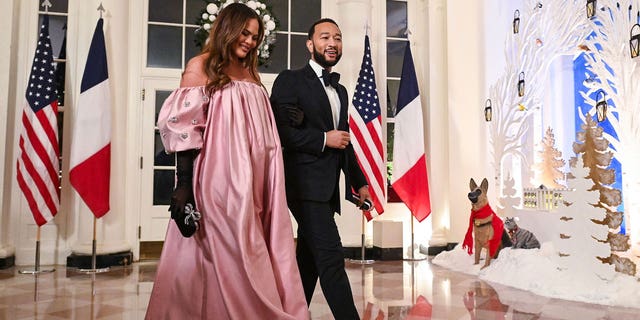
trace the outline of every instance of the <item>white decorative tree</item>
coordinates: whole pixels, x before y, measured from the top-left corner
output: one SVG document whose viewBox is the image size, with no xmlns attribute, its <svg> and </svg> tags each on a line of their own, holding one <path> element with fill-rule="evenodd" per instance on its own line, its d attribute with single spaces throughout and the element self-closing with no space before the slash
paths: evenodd
<svg viewBox="0 0 640 320">
<path fill-rule="evenodd" d="M 533 150 L 523 151 L 523 145 L 530 132 L 532 111 L 539 112 L 546 82 L 549 63 L 559 54 L 569 54 L 577 51 L 584 38 L 589 34 L 588 22 L 585 16 L 585 2 L 576 0 L 541 1 L 524 1 L 519 17 L 519 32 L 507 36 L 505 47 L 506 68 L 503 74 L 490 89 L 489 96 L 493 103 L 493 118 L 490 124 L 490 145 L 496 180 L 502 184 L 504 172 L 511 171 L 504 168 L 505 160 L 510 157 L 519 159 L 521 176 L 530 176 L 533 154 Z M 518 85 L 519 80 L 524 80 L 524 94 L 519 96 Z M 504 186 L 499 186 L 498 199 L 502 196 Z"/>
<path fill-rule="evenodd" d="M 604 215 L 602 209 L 594 206 L 600 201 L 598 191 L 592 190 L 593 182 L 588 178 L 590 169 L 585 167 L 580 156 L 571 160 L 572 174 L 567 181 L 569 188 L 574 191 L 564 194 L 564 205 L 559 206 L 557 210 L 561 232 L 553 241 L 555 247 L 558 251 L 558 263 L 561 268 L 575 272 L 581 272 L 587 274 L 593 274 L 605 279 L 611 279 L 614 273 L 614 268 L 600 261 L 597 257 L 608 257 L 611 253 L 610 246 L 595 239 L 606 239 L 608 232 L 608 227 L 593 222 L 592 219 L 600 219 Z"/>
<path fill-rule="evenodd" d="M 599 207 L 613 212 L 621 202 L 621 198 L 620 191 L 610 186 L 615 182 L 615 171 L 612 169 L 607 169 L 610 165 L 613 154 L 609 149 L 609 141 L 604 137 L 603 130 L 591 116 L 588 114 L 583 117 L 586 121 L 581 126 L 582 130 L 576 134 L 577 140 L 573 145 L 574 152 L 581 155 L 584 165 L 591 170 L 588 178 L 592 180 L 593 184 L 592 189 L 598 191 L 600 196 L 598 202 L 594 204 Z"/>
<path fill-rule="evenodd" d="M 589 110 L 581 110 L 581 114 L 587 112 L 594 114 L 597 101 L 591 97 L 594 92 L 603 90 L 609 103 L 607 112 L 607 120 L 615 130 L 615 136 L 605 135 L 612 145 L 614 152 L 614 157 L 621 163 L 622 171 L 622 188 L 627 230 L 631 237 L 632 245 L 638 247 L 640 240 L 640 175 L 640 91 L 640 57 L 634 59 L 630 58 L 630 35 L 632 26 L 638 22 L 638 13 L 640 9 L 640 0 L 624 1 L 599 0 L 596 18 L 590 22 L 590 27 L 594 32 L 596 36 L 585 41 L 585 46 L 588 50 L 585 56 L 588 63 L 587 69 L 596 75 L 597 80 L 589 83 L 590 90 L 582 95 Z"/>
<path fill-rule="evenodd" d="M 620 191 L 610 185 L 615 181 L 615 171 L 609 167 L 613 154 L 609 149 L 609 142 L 603 135 L 603 130 L 590 115 L 586 114 L 583 118 L 586 122 L 581 125 L 582 130 L 576 134 L 577 139 L 573 145 L 574 152 L 578 155 L 584 167 L 588 169 L 589 173 L 586 178 L 592 181 L 592 185 L 589 191 L 595 191 L 599 193 L 598 201 L 591 204 L 596 208 L 602 209 L 603 213 L 599 219 L 591 218 L 591 222 L 598 224 L 602 228 L 607 229 L 606 237 L 599 237 L 593 236 L 593 239 L 602 244 L 607 244 L 612 252 L 619 252 L 622 256 L 611 252 L 608 256 L 597 256 L 601 262 L 615 265 L 615 271 L 635 276 L 636 270 L 636 263 L 623 255 L 628 255 L 629 246 L 629 236 L 616 232 L 619 226 L 618 219 L 619 215 L 615 210 L 621 201 Z"/>
<path fill-rule="evenodd" d="M 560 183 L 564 183 L 564 174 L 561 170 L 565 164 L 565 162 L 562 158 L 562 152 L 555 148 L 555 139 L 552 128 L 550 126 L 546 131 L 541 144 L 541 149 L 538 153 L 540 161 L 534 164 L 534 169 L 536 172 L 536 185 L 542 184 L 549 188 L 562 188 L 565 186 Z"/>
<path fill-rule="evenodd" d="M 520 207 L 522 198 L 517 196 L 517 191 L 515 188 L 515 181 L 508 172 L 504 181 L 503 196 L 499 200 L 499 204 L 497 210 L 498 214 L 503 217 L 509 214 L 510 210 Z"/>
</svg>

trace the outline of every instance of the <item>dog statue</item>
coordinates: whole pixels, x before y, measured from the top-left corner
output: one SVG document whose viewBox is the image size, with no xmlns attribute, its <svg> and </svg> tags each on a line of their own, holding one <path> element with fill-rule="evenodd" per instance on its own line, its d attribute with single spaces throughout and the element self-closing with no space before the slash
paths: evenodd
<svg viewBox="0 0 640 320">
<path fill-rule="evenodd" d="M 540 244 L 534 234 L 528 230 L 519 227 L 516 222 L 519 219 L 516 217 L 507 217 L 504 221 L 504 226 L 506 230 L 507 230 L 513 244 L 512 247 L 513 249 L 520 248 L 527 249 L 540 248 Z"/>
<path fill-rule="evenodd" d="M 472 204 L 472 207 L 470 216 L 468 229 L 463 244 L 463 249 L 466 249 L 470 256 L 473 252 L 473 247 L 475 247 L 475 255 L 474 264 L 479 264 L 481 249 L 486 249 L 485 263 L 482 268 L 489 266 L 491 259 L 497 257 L 498 251 L 504 246 L 510 246 L 511 242 L 504 230 L 504 225 L 502 220 L 497 216 L 488 203 L 487 193 L 488 187 L 488 182 L 485 177 L 479 187 L 473 179 L 470 180 L 468 197 Z"/>
</svg>

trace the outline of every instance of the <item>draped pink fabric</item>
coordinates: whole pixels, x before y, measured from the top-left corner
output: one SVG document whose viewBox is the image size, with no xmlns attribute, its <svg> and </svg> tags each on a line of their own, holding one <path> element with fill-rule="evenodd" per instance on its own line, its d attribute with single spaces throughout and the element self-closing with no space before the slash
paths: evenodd
<svg viewBox="0 0 640 320">
<path fill-rule="evenodd" d="M 309 319 L 308 310 L 296 263 L 292 229 L 284 192 L 284 175 L 281 148 L 267 93 L 262 86 L 251 82 L 233 81 L 222 89 L 209 96 L 203 87 L 179 88 L 166 99 L 159 116 L 158 125 L 167 153 L 190 149 L 202 149 L 194 164 L 194 188 L 197 208 L 202 214 L 200 228 L 192 238 L 183 238 L 172 220 L 169 225 L 146 317 L 154 319 Z"/>
</svg>

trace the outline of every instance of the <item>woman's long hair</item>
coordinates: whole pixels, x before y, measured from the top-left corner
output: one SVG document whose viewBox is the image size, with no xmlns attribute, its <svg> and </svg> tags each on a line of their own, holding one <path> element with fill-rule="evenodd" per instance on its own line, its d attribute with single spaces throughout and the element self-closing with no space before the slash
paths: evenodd
<svg viewBox="0 0 640 320">
<path fill-rule="evenodd" d="M 210 31 L 210 33 L 202 52 L 208 54 L 205 60 L 204 70 L 208 77 L 209 81 L 206 86 L 208 90 L 218 90 L 228 83 L 232 80 L 223 71 L 225 67 L 229 66 L 231 60 L 234 56 L 233 46 L 245 28 L 248 21 L 255 18 L 258 22 L 258 39 L 256 47 L 249 51 L 246 57 L 240 60 L 243 66 L 249 69 L 250 74 L 256 81 L 260 81 L 257 69 L 258 53 L 258 48 L 264 36 L 264 24 L 256 12 L 244 4 L 238 3 L 233 3 L 221 10 L 216 19 Z"/>
</svg>

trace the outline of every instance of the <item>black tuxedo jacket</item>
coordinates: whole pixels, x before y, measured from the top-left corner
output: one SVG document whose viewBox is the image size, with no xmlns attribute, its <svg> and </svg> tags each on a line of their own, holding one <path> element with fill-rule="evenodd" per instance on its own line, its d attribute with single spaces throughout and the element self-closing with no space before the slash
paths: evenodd
<svg viewBox="0 0 640 320">
<path fill-rule="evenodd" d="M 309 64 L 300 69 L 282 71 L 275 80 L 270 98 L 283 148 L 287 197 L 291 200 L 334 201 L 335 208 L 339 213 L 339 174 L 341 169 L 344 173 L 346 179 L 346 200 L 353 200 L 351 194 L 351 186 L 356 191 L 366 184 L 366 180 L 359 167 L 351 144 L 345 149 L 337 149 L 324 147 L 324 133 L 334 129 L 332 113 L 328 97 L 321 81 Z M 348 96 L 344 86 L 340 85 L 336 89 L 340 99 L 340 117 L 337 130 L 349 131 L 348 122 Z M 296 106 L 300 108 L 305 115 L 301 125 L 293 127 L 289 121 L 287 107 Z"/>
</svg>

